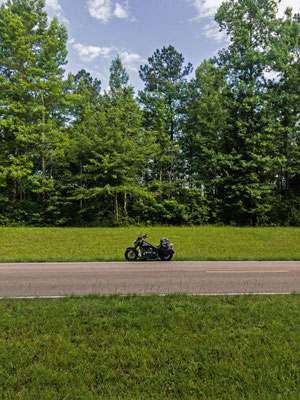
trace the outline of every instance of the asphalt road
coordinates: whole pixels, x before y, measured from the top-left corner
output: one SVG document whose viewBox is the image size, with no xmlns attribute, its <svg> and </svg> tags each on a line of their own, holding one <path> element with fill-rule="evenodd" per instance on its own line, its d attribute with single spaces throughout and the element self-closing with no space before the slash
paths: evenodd
<svg viewBox="0 0 300 400">
<path fill-rule="evenodd" d="M 20 297 L 61 296 L 75 294 L 81 295 L 91 293 L 104 294 L 121 293 L 141 293 L 145 294 L 154 293 L 162 294 L 180 292 L 195 294 L 242 293 L 289 293 L 295 291 L 300 291 L 300 262 L 185 262 L 176 261 L 170 262 L 154 261 L 156 262 L 129 262 L 75 263 L 32 263 L 0 264 L 0 297 Z"/>
</svg>

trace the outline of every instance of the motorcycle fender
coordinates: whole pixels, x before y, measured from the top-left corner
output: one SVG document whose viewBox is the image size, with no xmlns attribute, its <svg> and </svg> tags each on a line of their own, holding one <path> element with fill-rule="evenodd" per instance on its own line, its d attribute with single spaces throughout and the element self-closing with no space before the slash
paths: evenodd
<svg viewBox="0 0 300 400">
<path fill-rule="evenodd" d="M 128 249 L 127 247 L 125 251 L 129 250 L 133 250 L 137 251 L 138 250 L 134 247 L 128 247 Z"/>
<path fill-rule="evenodd" d="M 160 251 L 161 255 L 166 256 L 170 255 L 168 254 L 173 254 L 176 252 L 171 248 L 167 249 L 161 249 Z"/>
</svg>

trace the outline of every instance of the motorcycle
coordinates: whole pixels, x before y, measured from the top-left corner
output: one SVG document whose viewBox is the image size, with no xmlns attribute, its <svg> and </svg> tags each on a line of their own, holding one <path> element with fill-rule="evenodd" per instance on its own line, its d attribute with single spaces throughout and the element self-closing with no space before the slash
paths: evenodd
<svg viewBox="0 0 300 400">
<path fill-rule="evenodd" d="M 159 246 L 155 246 L 151 244 L 144 240 L 147 236 L 146 234 L 138 237 L 134 242 L 134 247 L 128 247 L 125 252 L 125 256 L 126 260 L 131 261 L 136 261 L 139 257 L 141 260 L 154 259 L 160 258 L 163 261 L 170 261 L 172 258 L 175 251 L 171 242 L 166 238 L 162 238 Z"/>
</svg>

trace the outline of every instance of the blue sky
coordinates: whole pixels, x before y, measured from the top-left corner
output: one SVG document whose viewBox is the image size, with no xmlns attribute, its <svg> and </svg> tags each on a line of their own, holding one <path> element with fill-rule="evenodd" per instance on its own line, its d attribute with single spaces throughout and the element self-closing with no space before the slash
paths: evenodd
<svg viewBox="0 0 300 400">
<path fill-rule="evenodd" d="M 69 37 L 68 46 L 68 64 L 65 71 L 75 73 L 83 68 L 102 81 L 102 88 L 107 90 L 111 60 L 119 55 L 129 74 L 131 84 L 138 90 L 143 88 L 143 84 L 138 75 L 139 66 L 147 62 L 147 58 L 151 56 L 156 49 L 171 44 L 185 57 L 185 62 L 191 62 L 195 69 L 204 59 L 214 56 L 219 49 L 227 45 L 226 37 L 218 31 L 218 27 L 213 20 L 213 16 L 222 0 L 46 0 L 46 9 L 50 18 L 56 16 L 67 28 Z M 299 0 L 283 0 L 280 5 L 281 11 L 288 6 L 292 6 L 294 11 L 300 11 Z M 5 0 L 0 0 L 1 4 Z"/>
<path fill-rule="evenodd" d="M 77 0 L 75 8 L 72 0 L 58 0 L 61 7 L 60 14 L 60 20 L 67 19 L 65 23 L 68 30 L 69 38 L 68 50 L 69 54 L 67 71 L 76 72 L 81 68 L 85 68 L 102 81 L 102 86 L 105 90 L 108 84 L 109 68 L 112 58 L 119 55 L 130 76 L 130 83 L 134 85 L 137 90 L 142 88 L 143 84 L 138 75 L 139 66 L 147 62 L 147 58 L 151 56 L 156 49 L 171 44 L 185 57 L 186 63 L 191 62 L 195 68 L 200 64 L 203 59 L 211 57 L 224 44 L 222 40 L 208 37 L 206 26 L 212 22 L 212 17 L 198 18 L 199 10 L 194 6 L 192 1 L 180 0 L 121 0 L 117 1 L 109 0 Z"/>
</svg>

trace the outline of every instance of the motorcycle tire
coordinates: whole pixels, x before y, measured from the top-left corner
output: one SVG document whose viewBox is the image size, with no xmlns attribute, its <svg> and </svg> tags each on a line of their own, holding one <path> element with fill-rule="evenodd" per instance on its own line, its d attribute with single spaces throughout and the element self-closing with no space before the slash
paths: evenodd
<svg viewBox="0 0 300 400">
<path fill-rule="evenodd" d="M 134 249 L 127 249 L 125 253 L 125 257 L 127 261 L 136 261 L 138 257 L 138 251 Z"/>
<path fill-rule="evenodd" d="M 173 255 L 173 253 L 169 254 L 165 256 L 161 255 L 160 258 L 162 261 L 170 261 L 172 259 Z"/>
</svg>

